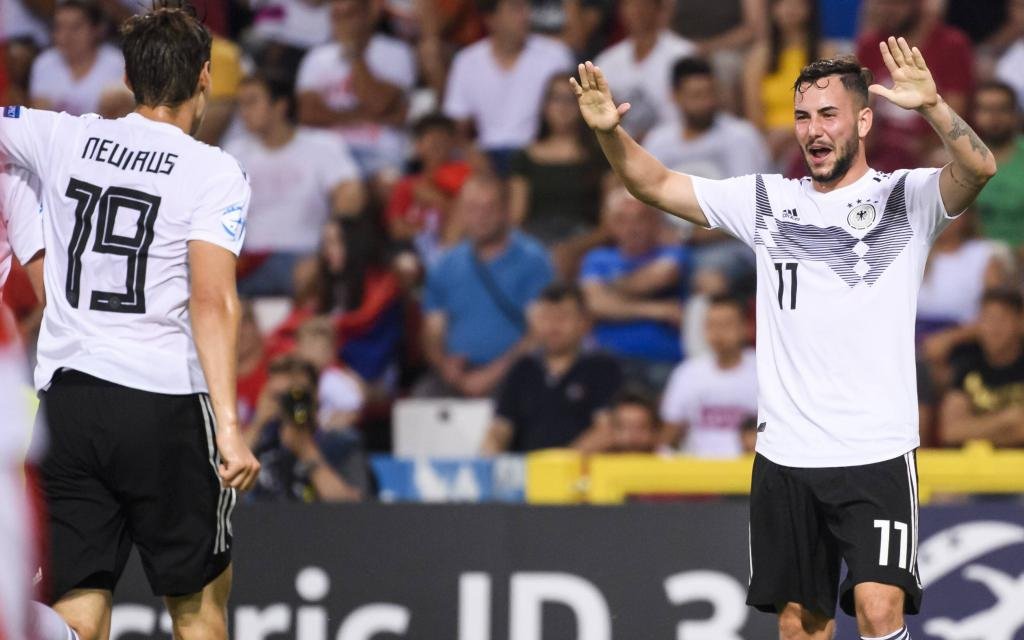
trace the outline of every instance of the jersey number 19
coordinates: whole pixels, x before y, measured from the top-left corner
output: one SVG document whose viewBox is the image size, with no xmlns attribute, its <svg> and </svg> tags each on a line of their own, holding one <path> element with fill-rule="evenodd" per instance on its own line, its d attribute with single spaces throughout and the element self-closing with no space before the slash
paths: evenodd
<svg viewBox="0 0 1024 640">
<path fill-rule="evenodd" d="M 78 309 L 81 285 L 82 257 L 89 243 L 95 215 L 98 209 L 97 230 L 92 247 L 92 252 L 126 257 L 127 261 L 125 292 L 92 291 L 89 309 L 120 313 L 144 314 L 146 310 L 145 294 L 146 266 L 148 251 L 154 237 L 154 226 L 161 201 L 159 197 L 123 187 L 110 187 L 105 190 L 98 186 L 72 178 L 65 195 L 76 201 L 75 224 L 68 250 L 68 267 L 65 292 L 70 305 Z M 138 212 L 135 235 L 124 236 L 115 234 L 116 217 L 123 208 Z"/>
</svg>

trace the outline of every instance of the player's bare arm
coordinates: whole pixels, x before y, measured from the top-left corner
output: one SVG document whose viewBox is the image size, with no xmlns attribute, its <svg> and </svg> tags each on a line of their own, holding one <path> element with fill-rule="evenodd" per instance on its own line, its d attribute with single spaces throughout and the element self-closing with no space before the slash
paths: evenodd
<svg viewBox="0 0 1024 640">
<path fill-rule="evenodd" d="M 893 80 L 893 85 L 890 89 L 877 84 L 870 86 L 870 91 L 905 109 L 915 109 L 929 122 L 941 138 L 952 161 L 944 167 L 940 179 L 940 190 L 944 206 L 952 214 L 957 214 L 971 204 L 997 169 L 994 156 L 973 130 L 938 94 L 934 80 L 919 49 L 910 46 L 904 38 L 891 37 L 880 45 L 882 56 Z"/>
<path fill-rule="evenodd" d="M 707 219 L 700 207 L 695 194 L 692 181 L 688 175 L 669 170 L 636 142 L 620 125 L 621 118 L 630 108 L 629 103 L 615 104 L 607 82 L 600 69 L 589 61 L 578 66 L 579 79 L 569 78 L 577 97 L 583 118 L 594 131 L 601 146 L 613 169 L 633 196 L 650 205 L 704 227 L 708 226 Z"/>
<path fill-rule="evenodd" d="M 235 278 L 236 258 L 231 252 L 211 243 L 194 240 L 189 243 L 189 263 L 191 275 L 190 310 L 194 338 L 200 361 L 205 375 L 216 420 L 216 444 L 222 459 L 219 471 L 225 485 L 236 489 L 247 490 L 253 486 L 261 467 L 246 444 L 241 433 L 237 413 L 236 369 L 237 357 L 237 339 L 241 313 Z"/>
</svg>

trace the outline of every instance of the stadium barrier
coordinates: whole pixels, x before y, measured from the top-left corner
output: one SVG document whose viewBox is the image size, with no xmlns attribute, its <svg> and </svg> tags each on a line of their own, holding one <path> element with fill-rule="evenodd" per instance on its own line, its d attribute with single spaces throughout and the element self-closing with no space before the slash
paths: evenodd
<svg viewBox="0 0 1024 640">
<path fill-rule="evenodd" d="M 526 466 L 526 500 L 533 504 L 619 504 L 632 495 L 749 495 L 753 456 L 726 460 L 713 460 L 679 456 L 635 455 L 600 455 L 587 457 L 570 450 L 542 451 L 528 456 Z M 988 442 L 975 441 L 960 449 L 923 449 L 918 452 L 921 503 L 929 503 L 936 495 L 957 494 L 1024 494 L 1024 449 L 995 449 Z"/>
<path fill-rule="evenodd" d="M 308 505 L 295 503 L 244 505 L 234 514 L 234 586 L 229 614 L 235 640 L 647 640 L 760 640 L 777 636 L 773 618 L 744 606 L 748 572 L 746 500 L 742 498 L 705 503 L 632 504 L 610 507 L 538 507 L 523 505 Z M 940 640 L 1021 638 L 1024 628 L 1024 510 L 1020 503 L 1005 499 L 997 503 L 922 508 L 920 545 L 907 550 L 917 551 L 925 593 L 923 613 L 909 620 L 913 638 Z M 111 640 L 170 639 L 170 625 L 160 601 L 151 596 L 140 564 L 134 554 L 116 594 Z M 849 618 L 840 615 L 839 638 L 858 637 Z M 914 543 L 893 536 L 893 545 Z"/>
</svg>

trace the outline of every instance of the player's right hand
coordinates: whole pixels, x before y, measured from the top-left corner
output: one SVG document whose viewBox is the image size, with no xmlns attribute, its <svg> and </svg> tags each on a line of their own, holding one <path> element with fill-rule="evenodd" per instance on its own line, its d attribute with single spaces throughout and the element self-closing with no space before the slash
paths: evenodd
<svg viewBox="0 0 1024 640">
<path fill-rule="evenodd" d="M 221 459 L 219 471 L 224 486 L 246 491 L 253 486 L 259 474 L 261 466 L 246 444 L 241 434 L 236 428 L 232 430 L 218 430 L 216 437 L 216 443 Z"/>
<path fill-rule="evenodd" d="M 621 117 L 629 110 L 630 104 L 626 103 L 616 106 L 613 99 L 607 82 L 600 69 L 591 62 L 587 62 L 578 65 L 579 81 L 574 77 L 570 77 L 570 82 L 577 97 L 582 115 L 586 123 L 594 130 L 609 133 L 615 129 L 621 121 Z"/>
</svg>

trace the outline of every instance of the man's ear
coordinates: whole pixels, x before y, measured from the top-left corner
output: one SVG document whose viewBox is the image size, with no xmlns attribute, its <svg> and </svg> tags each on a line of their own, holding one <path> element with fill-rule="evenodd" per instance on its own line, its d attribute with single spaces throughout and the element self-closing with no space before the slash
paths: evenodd
<svg viewBox="0 0 1024 640">
<path fill-rule="evenodd" d="M 212 85 L 211 65 L 210 61 L 206 61 L 203 66 L 198 79 L 197 88 L 197 93 L 207 93 L 210 89 Z"/>
<path fill-rule="evenodd" d="M 873 111 L 870 107 L 865 107 L 860 110 L 858 118 L 858 134 L 861 139 L 866 138 L 872 127 L 873 121 Z"/>
</svg>

